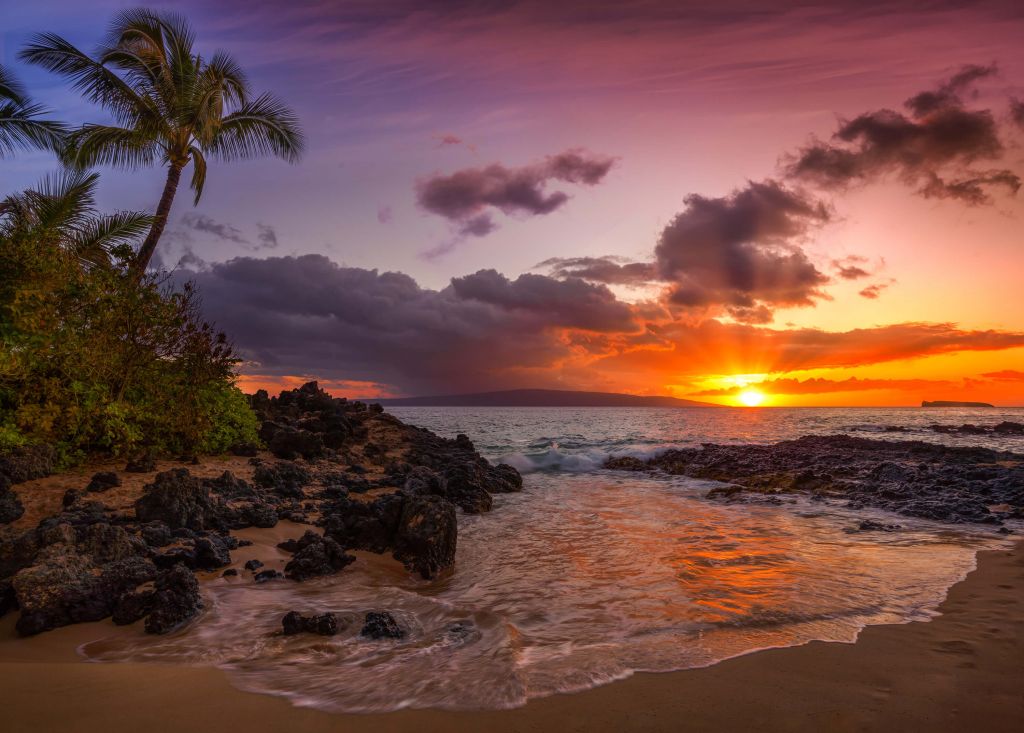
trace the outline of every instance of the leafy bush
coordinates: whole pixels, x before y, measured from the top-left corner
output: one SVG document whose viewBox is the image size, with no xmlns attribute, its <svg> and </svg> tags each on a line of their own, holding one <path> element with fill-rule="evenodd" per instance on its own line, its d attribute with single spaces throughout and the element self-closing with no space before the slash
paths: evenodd
<svg viewBox="0 0 1024 733">
<path fill-rule="evenodd" d="M 198 293 L 188 284 L 178 287 L 149 275 L 139 284 L 127 272 L 132 252 L 114 238 L 80 237 L 70 236 L 66 225 L 41 222 L 39 215 L 16 219 L 0 206 L 0 299 L 0 449 L 27 442 L 53 443 L 65 464 L 97 451 L 118 456 L 145 448 L 164 453 L 220 452 L 237 442 L 256 440 L 256 419 L 234 383 L 237 358 L 227 338 L 201 319 Z M 88 205 L 75 231 L 91 231 L 98 220 L 88 220 Z"/>
</svg>

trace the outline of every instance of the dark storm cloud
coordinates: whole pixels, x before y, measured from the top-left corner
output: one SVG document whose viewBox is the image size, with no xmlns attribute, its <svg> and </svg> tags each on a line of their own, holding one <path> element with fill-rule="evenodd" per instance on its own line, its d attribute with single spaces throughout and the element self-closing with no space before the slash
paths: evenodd
<svg viewBox="0 0 1024 733">
<path fill-rule="evenodd" d="M 494 270 L 482 270 L 471 275 L 451 280 L 452 289 L 461 299 L 481 301 L 510 311 L 528 312 L 544 318 L 553 325 L 596 331 L 622 332 L 635 330 L 632 312 L 628 305 L 618 300 L 607 287 L 590 283 L 578 278 L 558 280 L 543 275 L 523 274 L 513 281 Z"/>
<path fill-rule="evenodd" d="M 495 228 L 487 213 L 490 208 L 506 214 L 546 215 L 561 207 L 570 199 L 563 191 L 547 192 L 547 185 L 552 181 L 592 186 L 600 182 L 614 165 L 614 159 L 578 150 L 570 150 L 527 166 L 512 168 L 496 163 L 482 168 L 464 169 L 451 174 L 438 174 L 417 182 L 417 199 L 420 206 L 457 224 L 461 232 L 470 223 L 469 235 L 480 236 L 477 231 L 491 231 Z M 486 214 L 490 229 L 479 223 Z M 474 228 L 472 221 L 478 222 Z"/>
<path fill-rule="evenodd" d="M 315 373 L 325 377 L 393 384 L 408 392 L 522 386 L 522 370 L 547 369 L 571 352 L 559 334 L 563 328 L 606 330 L 633 329 L 629 308 L 604 289 L 578 281 L 563 282 L 537 275 L 523 276 L 512 282 L 491 270 L 460 278 L 443 291 L 424 289 L 406 274 L 339 266 L 319 254 L 296 257 L 237 258 L 198 272 L 179 272 L 176 277 L 194 279 L 203 294 L 204 314 L 230 333 L 255 372 L 274 375 Z"/>
<path fill-rule="evenodd" d="M 209 234 L 223 240 L 243 244 L 248 244 L 248 240 L 243 236 L 241 231 L 231 225 L 215 221 L 209 216 L 193 213 L 187 213 L 181 217 L 181 223 L 186 227 L 192 230 Z"/>
<path fill-rule="evenodd" d="M 796 242 L 812 229 L 830 221 L 829 211 L 823 204 L 770 180 L 762 182 L 753 182 L 725 197 L 707 197 L 695 194 L 686 198 L 686 207 L 662 232 L 655 250 L 655 262 L 660 278 L 674 285 L 669 300 L 678 306 L 693 307 L 722 305 L 740 309 L 751 309 L 760 306 L 806 306 L 825 296 L 821 288 L 830 280 L 810 260 Z"/>
<path fill-rule="evenodd" d="M 970 167 L 977 162 L 998 160 L 1005 153 L 995 116 L 989 109 L 972 110 L 965 107 L 965 100 L 974 82 L 995 74 L 995 67 L 969 65 L 933 90 L 917 94 L 904 102 L 909 114 L 887 109 L 864 113 L 850 120 L 842 121 L 831 142 L 815 141 L 784 160 L 786 173 L 792 178 L 813 183 L 827 189 L 842 189 L 854 184 L 869 182 L 886 175 L 894 175 L 926 197 L 955 199 L 973 205 L 989 203 L 989 187 L 1001 187 L 1014 194 L 1020 186 L 1020 178 L 1010 170 L 973 171 Z"/>
<path fill-rule="evenodd" d="M 624 258 L 613 256 L 596 257 L 550 258 L 537 264 L 534 269 L 546 269 L 555 277 L 563 278 L 575 277 L 594 282 L 623 285 L 641 285 L 658 280 L 656 268 L 652 262 L 630 262 Z"/>
</svg>

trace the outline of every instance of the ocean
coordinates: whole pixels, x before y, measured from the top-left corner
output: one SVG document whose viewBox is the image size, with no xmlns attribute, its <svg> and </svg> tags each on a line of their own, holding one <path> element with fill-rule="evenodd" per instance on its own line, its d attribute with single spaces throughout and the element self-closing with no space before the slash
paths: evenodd
<svg viewBox="0 0 1024 733">
<path fill-rule="evenodd" d="M 333 711 L 364 712 L 409 708 L 488 709 L 519 706 L 534 698 L 590 688 L 643 671 L 657 672 L 704 666 L 752 651 L 819 640 L 851 643 L 866 625 L 928 620 L 950 586 L 975 567 L 975 551 L 1009 544 L 989 527 L 944 524 L 794 499 L 783 505 L 709 503 L 702 496 L 715 484 L 690 478 L 614 472 L 600 468 L 609 455 L 647 456 L 670 447 L 715 442 L 768 443 L 807 434 L 843 433 L 1024 451 L 1024 438 L 941 434 L 929 426 L 1024 421 L 1023 409 L 887 409 L 427 408 L 391 408 L 399 418 L 446 436 L 467 433 L 487 458 L 512 464 L 524 474 L 523 493 L 496 496 L 492 513 L 460 516 L 455 572 L 431 582 L 413 578 L 390 559 L 368 554 L 336 576 L 302 583 L 235 584 L 215 580 L 204 587 L 208 610 L 196 624 L 167 637 L 118 636 L 86 644 L 80 651 L 89 658 L 219 665 L 243 689 L 289 697 L 295 704 Z M 336 637 L 278 636 L 281 616 L 293 609 L 306 613 L 335 612 L 346 627 Z M 401 641 L 373 641 L 359 637 L 361 616 L 371 610 L 389 610 L 410 633 Z M 851 532 L 865 517 L 902 525 L 898 532 Z"/>
</svg>

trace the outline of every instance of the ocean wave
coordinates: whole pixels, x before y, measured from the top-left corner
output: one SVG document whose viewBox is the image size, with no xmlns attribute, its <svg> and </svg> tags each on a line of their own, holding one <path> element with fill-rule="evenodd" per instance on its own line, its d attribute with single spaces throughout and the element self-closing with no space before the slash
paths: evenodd
<svg viewBox="0 0 1024 733">
<path fill-rule="evenodd" d="M 496 460 L 511 465 L 522 473 L 553 472 L 585 473 L 601 470 L 604 464 L 609 458 L 629 456 L 642 459 L 651 458 L 669 449 L 668 445 L 634 446 L 628 447 L 598 446 L 579 448 L 574 445 L 568 448 L 556 441 L 551 441 L 541 450 L 531 450 L 506 454 Z"/>
</svg>

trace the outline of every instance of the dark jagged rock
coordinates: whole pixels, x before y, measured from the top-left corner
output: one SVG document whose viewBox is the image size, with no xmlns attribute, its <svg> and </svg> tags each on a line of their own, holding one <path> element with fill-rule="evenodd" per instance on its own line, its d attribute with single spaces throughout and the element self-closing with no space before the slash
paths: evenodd
<svg viewBox="0 0 1024 733">
<path fill-rule="evenodd" d="M 146 617 L 145 627 L 146 633 L 157 634 L 168 633 L 196 616 L 203 608 L 198 582 L 193 574 L 182 565 L 178 565 L 161 573 L 156 578 L 151 613 Z"/>
<path fill-rule="evenodd" d="M 195 555 L 194 568 L 209 571 L 216 570 L 231 563 L 230 554 L 226 543 L 215 534 L 195 540 Z"/>
<path fill-rule="evenodd" d="M 11 488 L 11 480 L 5 475 L 0 473 L 0 524 L 6 524 L 14 521 L 20 518 L 24 513 L 24 508 L 15 492 Z"/>
<path fill-rule="evenodd" d="M 263 562 L 257 559 L 251 559 L 244 564 L 244 569 L 251 571 L 255 571 L 264 566 Z"/>
<path fill-rule="evenodd" d="M 135 458 L 127 463 L 124 470 L 133 473 L 147 473 L 156 471 L 156 460 L 154 455 L 150 453 L 146 453 Z"/>
<path fill-rule="evenodd" d="M 255 489 L 245 481 L 236 477 L 229 471 L 224 471 L 219 477 L 202 479 L 201 481 L 211 494 L 217 495 L 226 500 L 251 500 L 260 498 Z"/>
<path fill-rule="evenodd" d="M 0 618 L 9 612 L 18 609 L 17 597 L 11 579 L 0 579 Z"/>
<path fill-rule="evenodd" d="M 366 613 L 363 626 L 360 632 L 362 636 L 374 639 L 390 638 L 395 639 L 401 639 L 405 637 L 406 633 L 398 624 L 392 615 L 386 611 L 377 612 L 373 611 Z"/>
<path fill-rule="evenodd" d="M 233 445 L 229 450 L 234 455 L 244 457 L 253 457 L 258 455 L 259 451 L 259 447 L 256 443 L 248 442 L 244 442 Z"/>
<path fill-rule="evenodd" d="M 408 496 L 404 502 L 395 537 L 393 556 L 411 571 L 419 573 L 424 579 L 432 579 L 439 571 L 453 567 L 457 541 L 457 519 L 454 505 L 439 496 Z"/>
<path fill-rule="evenodd" d="M 254 581 L 260 584 L 274 580 L 285 578 L 281 573 L 276 570 L 271 569 L 267 569 L 257 572 L 254 576 Z"/>
<path fill-rule="evenodd" d="M 301 541 L 302 545 L 285 567 L 285 576 L 299 582 L 315 577 L 330 575 L 338 572 L 355 561 L 355 557 L 346 553 L 343 547 L 331 538 L 321 536 L 308 531 Z"/>
<path fill-rule="evenodd" d="M 282 618 L 283 634 L 287 636 L 303 633 L 313 633 L 325 636 L 331 636 L 338 633 L 338 619 L 332 612 L 309 617 L 305 617 L 295 611 L 291 611 Z"/>
<path fill-rule="evenodd" d="M 17 632 L 26 637 L 69 624 L 99 620 L 110 615 L 119 599 L 124 593 L 153 578 L 156 570 L 152 563 L 139 557 L 131 557 L 96 567 L 89 556 L 66 544 L 61 543 L 44 548 L 32 566 L 19 571 L 12 581 L 21 613 L 16 625 Z"/>
<path fill-rule="evenodd" d="M 79 490 L 73 489 L 68 489 L 64 494 L 62 498 L 62 506 L 65 510 L 71 507 L 81 498 L 82 494 Z"/>
<path fill-rule="evenodd" d="M 222 573 L 222 577 L 234 577 L 239 575 L 238 570 L 233 568 L 229 568 Z"/>
<path fill-rule="evenodd" d="M 117 487 L 121 485 L 121 480 L 115 472 L 97 472 L 92 477 L 85 489 L 88 492 L 98 493 L 108 491 L 109 489 Z"/>
<path fill-rule="evenodd" d="M 289 460 L 294 459 L 300 456 L 308 460 L 319 458 L 323 455 L 325 447 L 322 438 L 319 434 L 305 430 L 295 430 L 287 428 L 276 430 L 268 443 L 268 448 L 276 457 Z"/>
<path fill-rule="evenodd" d="M 1002 435 L 1024 435 L 1024 423 L 1020 423 L 1008 421 L 1003 421 L 993 427 L 993 432 Z"/>
<path fill-rule="evenodd" d="M 173 542 L 174 538 L 170 529 L 166 523 L 161 521 L 153 521 L 142 525 L 140 529 L 140 534 L 143 540 L 151 547 L 165 547 Z"/>
<path fill-rule="evenodd" d="M 732 485 L 711 490 L 707 497 L 733 500 L 747 492 L 758 496 L 802 491 L 818 498 L 845 499 L 851 508 L 879 508 L 905 515 L 949 522 L 973 522 L 998 524 L 1002 519 L 988 507 L 995 505 L 1008 505 L 1010 515 L 1024 507 L 1024 456 L 975 447 L 954 447 L 918 441 L 885 441 L 839 435 L 805 437 L 769 445 L 728 445 L 706 444 L 702 447 L 671 450 L 646 461 L 610 459 L 605 467 L 623 470 L 662 470 L 669 473 L 727 482 Z"/>
<path fill-rule="evenodd" d="M 341 499 L 334 503 L 322 523 L 326 534 L 347 549 L 356 549 L 382 553 L 393 547 L 395 537 L 402 512 L 405 497 L 399 493 L 380 497 L 372 502 L 364 502 L 347 499 Z"/>
<path fill-rule="evenodd" d="M 31 446 L 18 446 L 0 454 L 0 475 L 7 477 L 12 485 L 48 476 L 54 471 L 56 453 L 53 448 L 47 445 L 35 445 Z"/>
<path fill-rule="evenodd" d="M 156 591 L 152 584 L 145 584 L 131 592 L 123 594 L 116 602 L 112 612 L 112 621 L 118 625 L 127 625 L 137 622 L 153 611 L 156 599 Z"/>
<path fill-rule="evenodd" d="M 258 465 L 254 473 L 253 480 L 258 485 L 270 490 L 279 496 L 303 499 L 304 494 L 302 489 L 312 481 L 311 476 L 305 469 L 290 461 L 284 461 L 271 465 Z"/>
<path fill-rule="evenodd" d="M 217 525 L 216 511 L 208 488 L 198 479 L 192 476 L 187 469 L 179 468 L 157 474 L 154 483 L 145 487 L 145 492 L 135 503 L 136 514 L 140 522 L 161 521 L 173 529 L 182 527 L 195 530 L 201 530 Z"/>
</svg>

